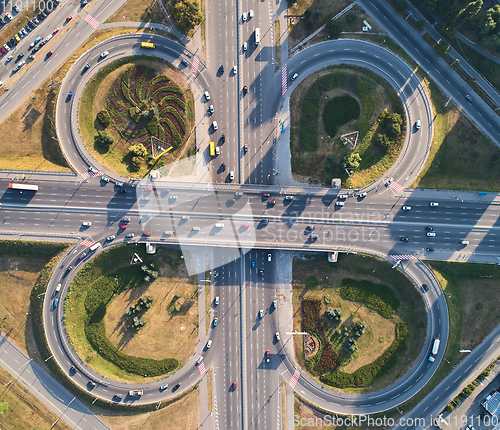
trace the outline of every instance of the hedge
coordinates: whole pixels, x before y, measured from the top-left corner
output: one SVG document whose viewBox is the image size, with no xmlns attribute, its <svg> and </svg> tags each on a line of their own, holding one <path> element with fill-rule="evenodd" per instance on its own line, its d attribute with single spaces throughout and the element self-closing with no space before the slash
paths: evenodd
<svg viewBox="0 0 500 430">
<path fill-rule="evenodd" d="M 395 294 L 389 287 L 377 284 L 364 280 L 360 281 L 346 278 L 342 280 L 341 285 L 338 291 L 341 296 L 346 299 L 363 303 L 369 308 L 379 313 L 383 316 L 387 318 L 393 317 L 400 304 L 400 303 Z"/>
<path fill-rule="evenodd" d="M 186 102 L 175 95 L 167 95 L 162 98 L 158 104 L 160 107 L 164 102 L 168 101 L 172 101 L 179 105 L 180 108 L 184 110 L 186 109 Z"/>
<path fill-rule="evenodd" d="M 408 327 L 405 322 L 401 321 L 396 324 L 396 338 L 387 350 L 373 362 L 362 367 L 352 373 L 347 373 L 339 371 L 329 372 L 320 377 L 321 382 L 337 388 L 360 387 L 365 387 L 370 385 L 379 377 L 387 373 L 397 364 L 400 353 L 404 352 L 406 348 L 406 339 L 409 332 Z"/>
<path fill-rule="evenodd" d="M 122 92 L 124 96 L 132 105 L 137 106 L 137 104 L 132 98 L 130 94 L 130 77 L 133 71 L 134 67 L 133 65 L 132 67 L 130 67 L 123 73 L 121 81 L 122 81 L 121 86 Z"/>
<path fill-rule="evenodd" d="M 166 113 L 170 113 L 171 114 L 175 117 L 182 129 L 184 133 L 185 134 L 187 130 L 187 125 L 184 119 L 176 109 L 170 106 L 168 106 L 160 112 L 160 116 L 163 117 Z"/>
</svg>

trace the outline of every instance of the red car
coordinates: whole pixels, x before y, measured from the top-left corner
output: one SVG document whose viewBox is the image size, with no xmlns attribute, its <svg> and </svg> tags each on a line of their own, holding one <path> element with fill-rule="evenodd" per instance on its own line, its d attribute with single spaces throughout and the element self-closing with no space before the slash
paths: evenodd
<svg viewBox="0 0 500 430">
<path fill-rule="evenodd" d="M 270 360 L 270 352 L 268 349 L 266 352 L 266 362 L 269 362 Z"/>
<path fill-rule="evenodd" d="M 145 191 L 152 191 L 152 187 L 145 187 Z"/>
<path fill-rule="evenodd" d="M 235 380 L 232 385 L 232 389 L 235 390 L 237 386 L 237 382 Z"/>
<path fill-rule="evenodd" d="M 57 27 L 56 27 L 53 32 L 53 34 L 57 34 L 59 32 L 59 28 Z"/>
<path fill-rule="evenodd" d="M 66 22 L 69 22 L 72 18 L 72 16 L 68 16 L 66 19 Z"/>
<path fill-rule="evenodd" d="M 270 197 L 270 193 L 263 193 L 263 197 Z"/>
<path fill-rule="evenodd" d="M 122 229 L 126 229 L 127 227 L 127 225 L 121 225 L 120 228 Z"/>
<path fill-rule="evenodd" d="M 268 205 L 275 205 L 276 203 L 276 201 L 274 200 L 269 200 L 268 203 Z"/>
<path fill-rule="evenodd" d="M 53 53 L 53 51 L 48 51 L 46 55 L 46 57 L 50 57 Z"/>
<path fill-rule="evenodd" d="M 146 236 L 151 236 L 151 232 L 147 231 L 149 232 L 147 232 L 142 233 Z"/>
<path fill-rule="evenodd" d="M 244 228 L 248 228 L 251 226 L 248 224 L 242 224 L 241 227 Z"/>
</svg>

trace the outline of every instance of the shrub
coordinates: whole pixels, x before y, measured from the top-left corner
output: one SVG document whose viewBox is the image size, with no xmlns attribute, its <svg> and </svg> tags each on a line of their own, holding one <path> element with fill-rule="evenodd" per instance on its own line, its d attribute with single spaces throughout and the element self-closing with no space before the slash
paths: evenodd
<svg viewBox="0 0 500 430">
<path fill-rule="evenodd" d="M 327 22 L 326 26 L 327 34 L 331 37 L 329 38 L 335 39 L 339 38 L 343 30 L 343 26 L 341 22 L 340 21 L 331 19 Z"/>
<path fill-rule="evenodd" d="M 115 140 L 115 139 L 108 131 L 104 130 L 105 131 L 98 131 L 97 134 L 94 139 L 96 144 L 105 147 L 103 146 L 108 146 L 113 144 Z"/>
<path fill-rule="evenodd" d="M 129 146 L 128 150 L 130 151 L 128 152 L 140 158 L 145 158 L 148 153 L 148 152 L 145 146 L 141 143 L 138 144 Z"/>
<path fill-rule="evenodd" d="M 97 118 L 103 127 L 107 128 L 111 123 L 111 116 L 109 112 L 105 109 L 103 109 L 97 114 Z"/>
</svg>

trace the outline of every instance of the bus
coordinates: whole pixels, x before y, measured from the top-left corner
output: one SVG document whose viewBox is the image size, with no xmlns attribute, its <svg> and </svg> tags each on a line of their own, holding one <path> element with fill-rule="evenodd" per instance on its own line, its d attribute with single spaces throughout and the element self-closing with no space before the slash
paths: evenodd
<svg viewBox="0 0 500 430">
<path fill-rule="evenodd" d="M 211 157 L 215 157 L 215 147 L 214 142 L 210 142 L 210 153 Z"/>
<path fill-rule="evenodd" d="M 434 341 L 432 350 L 432 354 L 435 355 L 438 353 L 440 343 L 440 339 L 439 338 L 435 338 Z"/>
<path fill-rule="evenodd" d="M 31 191 L 38 191 L 38 185 L 27 184 L 21 183 L 9 183 L 8 188 L 20 190 Z"/>
<path fill-rule="evenodd" d="M 101 245 L 101 243 L 100 242 L 96 242 L 98 243 L 94 243 L 90 248 L 90 251 L 94 251 L 98 249 Z"/>
<path fill-rule="evenodd" d="M 154 43 L 144 42 L 142 42 L 141 45 L 142 48 L 155 49 L 155 47 Z"/>
<path fill-rule="evenodd" d="M 257 28 L 255 30 L 255 45 L 259 45 L 260 41 L 260 30 L 261 29 Z"/>
</svg>

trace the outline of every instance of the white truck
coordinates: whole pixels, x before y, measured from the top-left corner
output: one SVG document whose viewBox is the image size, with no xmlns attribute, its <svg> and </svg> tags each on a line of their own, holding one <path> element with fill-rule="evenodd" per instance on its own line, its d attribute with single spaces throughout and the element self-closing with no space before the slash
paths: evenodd
<svg viewBox="0 0 500 430">
<path fill-rule="evenodd" d="M 142 396 L 143 394 L 143 390 L 130 390 L 129 393 L 130 396 Z"/>
<path fill-rule="evenodd" d="M 435 357 L 433 356 L 437 355 L 438 351 L 439 351 L 440 339 L 438 338 L 434 338 L 433 345 L 432 349 L 431 354 L 428 359 L 430 362 L 434 362 L 435 361 Z"/>
</svg>

